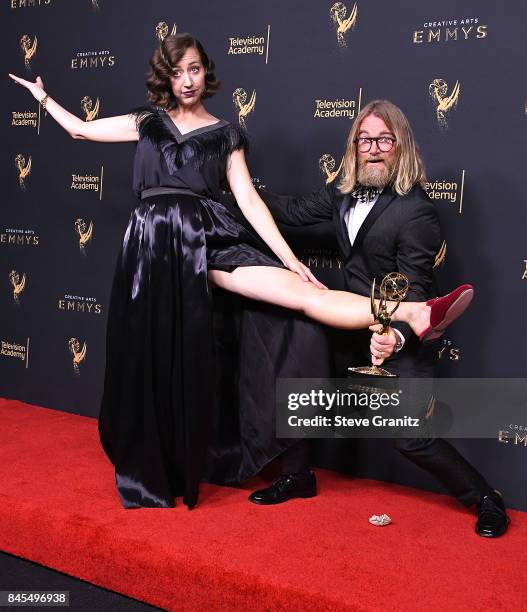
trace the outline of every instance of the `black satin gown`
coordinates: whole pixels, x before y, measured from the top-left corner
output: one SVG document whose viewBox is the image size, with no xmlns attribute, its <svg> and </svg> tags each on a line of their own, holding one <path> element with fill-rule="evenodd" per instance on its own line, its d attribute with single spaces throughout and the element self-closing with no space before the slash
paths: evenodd
<svg viewBox="0 0 527 612">
<path fill-rule="evenodd" d="M 292 442 L 276 440 L 274 433 L 274 377 L 324 375 L 328 357 L 324 337 L 319 327 L 280 309 L 268 309 L 219 297 L 220 311 L 233 310 L 232 331 L 215 309 L 206 271 L 213 268 L 232 272 L 237 266 L 282 266 L 251 228 L 243 224 L 235 210 L 220 202 L 228 154 L 247 145 L 244 132 L 224 120 L 182 135 L 166 112 L 146 108 L 136 113 L 140 135 L 134 165 L 134 190 L 141 199 L 131 214 L 114 276 L 108 317 L 106 373 L 99 425 L 102 446 L 115 467 L 117 489 L 124 507 L 173 507 L 175 497 L 182 495 L 184 503 L 191 508 L 197 503 L 199 482 L 204 479 L 216 482 L 238 482 L 252 475 Z M 302 358 L 313 345 L 320 348 L 306 370 L 302 365 Z M 236 390 L 231 383 L 235 378 L 239 382 Z"/>
</svg>

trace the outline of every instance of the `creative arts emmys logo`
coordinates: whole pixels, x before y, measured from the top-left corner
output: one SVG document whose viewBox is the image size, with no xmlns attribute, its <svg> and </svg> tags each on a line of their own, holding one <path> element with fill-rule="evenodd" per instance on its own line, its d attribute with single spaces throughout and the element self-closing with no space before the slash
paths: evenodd
<svg viewBox="0 0 527 612">
<path fill-rule="evenodd" d="M 336 162 L 333 156 L 327 153 L 321 156 L 319 160 L 319 165 L 320 169 L 326 178 L 326 184 L 332 183 L 338 175 L 342 168 L 344 159 L 343 157 L 340 164 L 335 171 Z"/>
<path fill-rule="evenodd" d="M 14 246 L 38 246 L 40 237 L 33 229 L 23 229 L 7 228 L 4 232 L 0 233 L 0 244 Z"/>
<path fill-rule="evenodd" d="M 98 51 L 85 51 L 87 52 L 80 51 L 75 53 L 75 56 L 70 60 L 70 69 L 91 69 L 108 68 L 113 67 L 116 63 L 116 57 L 108 50 L 100 50 Z"/>
<path fill-rule="evenodd" d="M 87 351 L 87 346 L 85 341 L 83 344 L 82 350 L 78 338 L 71 338 L 68 342 L 68 347 L 70 352 L 72 356 L 72 363 L 75 374 L 80 375 L 79 365 L 85 360 Z"/>
<path fill-rule="evenodd" d="M 347 7 L 341 2 L 336 2 L 330 9 L 330 15 L 336 31 L 338 46 L 343 47 L 347 46 L 346 36 L 349 30 L 354 28 L 357 22 L 358 10 L 357 3 L 354 4 L 349 16 L 347 16 Z"/>
<path fill-rule="evenodd" d="M 97 116 L 99 112 L 100 106 L 100 102 L 98 97 L 94 106 L 92 99 L 88 96 L 84 96 L 81 101 L 81 107 L 85 115 L 85 120 L 88 122 L 94 120 Z"/>
<path fill-rule="evenodd" d="M 330 249 L 310 248 L 303 251 L 299 260 L 310 268 L 325 269 L 341 269 L 342 265 L 342 261 L 339 257 L 338 253 Z"/>
<path fill-rule="evenodd" d="M 31 171 L 32 167 L 32 159 L 30 156 L 28 161 L 26 163 L 25 157 L 21 154 L 17 154 L 15 158 L 15 165 L 18 170 L 19 176 L 19 184 L 20 188 L 24 190 L 26 186 L 25 182 L 29 175 Z"/>
<path fill-rule="evenodd" d="M 21 48 L 24 55 L 24 61 L 26 69 L 29 70 L 31 69 L 30 62 L 37 50 L 38 43 L 36 35 L 32 43 L 31 39 L 29 35 L 25 34 L 21 38 L 19 42 Z"/>
<path fill-rule="evenodd" d="M 527 425 L 522 425 L 514 424 L 510 423 L 512 424 L 507 425 L 507 429 L 499 430 L 498 433 L 498 442 L 508 444 L 512 441 L 513 445 L 523 445 L 527 449 Z"/>
<path fill-rule="evenodd" d="M 10 0 L 10 5 L 11 9 L 26 8 L 41 6 L 48 6 L 51 4 L 51 0 Z"/>
<path fill-rule="evenodd" d="M 169 33 L 169 27 L 166 21 L 158 22 L 155 28 L 155 34 L 158 39 L 160 43 L 164 40 Z M 170 35 L 172 36 L 177 33 L 177 25 L 174 21 Z"/>
<path fill-rule="evenodd" d="M 447 43 L 453 41 L 466 41 L 472 38 L 479 39 L 485 38 L 488 34 L 487 30 L 489 26 L 479 24 L 479 18 L 464 18 L 459 20 L 454 18 L 431 22 L 424 22 L 422 29 L 413 31 L 412 40 L 414 44 L 431 43 L 438 43 L 442 42 Z"/>
<path fill-rule="evenodd" d="M 441 79 L 434 79 L 429 85 L 429 94 L 436 106 L 436 113 L 438 124 L 442 127 L 447 128 L 447 120 L 446 113 L 456 106 L 458 102 L 460 94 L 460 84 L 457 80 L 450 94 L 448 94 L 448 86 L 445 80 Z"/>
<path fill-rule="evenodd" d="M 254 111 L 256 100 L 256 93 L 254 89 L 248 103 L 247 100 L 247 92 L 241 88 L 237 88 L 233 93 L 232 97 L 234 106 L 238 112 L 238 120 L 241 127 L 246 129 L 246 119 L 248 115 Z"/>
<path fill-rule="evenodd" d="M 452 341 L 447 339 L 443 339 L 441 346 L 438 350 L 437 356 L 438 360 L 446 360 L 458 362 L 461 358 L 461 350 L 453 345 Z"/>
<path fill-rule="evenodd" d="M 98 315 L 102 313 L 102 305 L 93 297 L 88 297 L 66 294 L 58 300 L 58 309 L 61 310 L 71 312 L 80 312 L 90 314 L 96 314 Z"/>
<path fill-rule="evenodd" d="M 93 232 L 93 222 L 90 221 L 88 226 L 83 219 L 80 218 L 75 221 L 75 228 L 77 233 L 79 237 L 79 249 L 82 254 L 86 253 L 85 247 L 92 238 Z"/>
<path fill-rule="evenodd" d="M 9 280 L 11 285 L 13 289 L 13 299 L 16 304 L 20 304 L 19 303 L 20 296 L 24 290 L 26 285 L 26 276 L 24 272 L 21 279 L 18 271 L 12 270 L 9 274 Z"/>
</svg>

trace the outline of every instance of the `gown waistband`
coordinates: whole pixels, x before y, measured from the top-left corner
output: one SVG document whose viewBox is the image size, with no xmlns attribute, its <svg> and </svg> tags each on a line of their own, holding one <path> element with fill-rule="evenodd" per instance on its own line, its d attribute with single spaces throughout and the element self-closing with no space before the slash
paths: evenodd
<svg viewBox="0 0 527 612">
<path fill-rule="evenodd" d="M 149 188 L 141 191 L 140 198 L 145 199 L 149 197 L 163 195 L 172 194 L 176 194 L 191 195 L 199 197 L 206 197 L 196 193 L 189 189 L 185 188 L 161 187 L 156 187 L 154 188 Z"/>
</svg>

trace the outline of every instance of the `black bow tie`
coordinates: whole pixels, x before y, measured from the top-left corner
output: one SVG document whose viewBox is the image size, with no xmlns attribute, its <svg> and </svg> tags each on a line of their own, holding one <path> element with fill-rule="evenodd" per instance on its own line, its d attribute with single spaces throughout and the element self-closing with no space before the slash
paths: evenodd
<svg viewBox="0 0 527 612">
<path fill-rule="evenodd" d="M 376 199 L 379 195 L 381 191 L 377 188 L 373 187 L 366 187 L 361 185 L 357 185 L 352 192 L 351 196 L 355 198 L 362 203 L 367 203 L 371 201 Z"/>
</svg>

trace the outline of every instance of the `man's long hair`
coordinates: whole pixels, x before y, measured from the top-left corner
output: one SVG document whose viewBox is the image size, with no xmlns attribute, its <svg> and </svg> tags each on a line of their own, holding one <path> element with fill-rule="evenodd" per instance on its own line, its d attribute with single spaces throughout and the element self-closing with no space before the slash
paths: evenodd
<svg viewBox="0 0 527 612">
<path fill-rule="evenodd" d="M 393 189 L 396 193 L 402 196 L 406 195 L 415 184 L 419 184 L 424 188 L 426 181 L 424 164 L 407 118 L 397 106 L 386 100 L 374 100 L 366 105 L 358 115 L 352 127 L 348 138 L 346 152 L 344 157 L 342 174 L 338 186 L 339 191 L 344 194 L 352 192 L 357 183 L 357 147 L 355 141 L 358 137 L 360 125 L 367 116 L 373 115 L 381 119 L 393 133 L 397 141 L 394 146 L 396 147 L 396 159 L 390 182 Z"/>
</svg>

